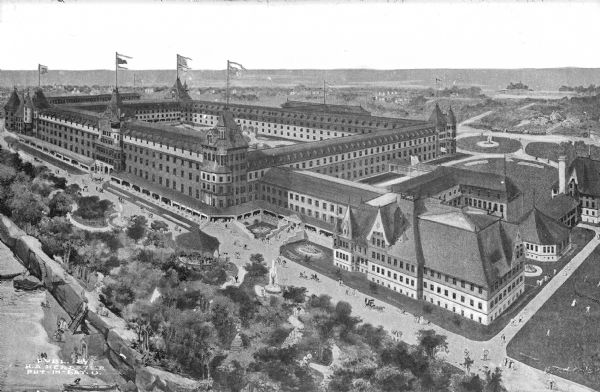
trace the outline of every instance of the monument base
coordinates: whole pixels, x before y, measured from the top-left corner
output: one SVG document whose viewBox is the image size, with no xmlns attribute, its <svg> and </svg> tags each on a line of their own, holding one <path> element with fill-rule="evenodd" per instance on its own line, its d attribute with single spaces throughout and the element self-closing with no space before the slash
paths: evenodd
<svg viewBox="0 0 600 392">
<path fill-rule="evenodd" d="M 265 291 L 270 294 L 280 294 L 282 291 L 281 287 L 278 285 L 269 285 L 265 286 Z"/>
</svg>

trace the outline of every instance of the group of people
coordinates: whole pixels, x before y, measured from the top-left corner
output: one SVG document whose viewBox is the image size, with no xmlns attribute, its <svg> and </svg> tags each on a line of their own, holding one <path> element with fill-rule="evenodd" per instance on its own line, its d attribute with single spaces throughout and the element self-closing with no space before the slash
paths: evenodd
<svg viewBox="0 0 600 392">
<path fill-rule="evenodd" d="M 304 272 L 300 272 L 299 275 L 300 278 L 314 280 L 318 282 L 320 281 L 318 274 L 314 273 L 315 274 L 310 274 L 310 278 L 306 272 L 305 270 Z"/>
</svg>

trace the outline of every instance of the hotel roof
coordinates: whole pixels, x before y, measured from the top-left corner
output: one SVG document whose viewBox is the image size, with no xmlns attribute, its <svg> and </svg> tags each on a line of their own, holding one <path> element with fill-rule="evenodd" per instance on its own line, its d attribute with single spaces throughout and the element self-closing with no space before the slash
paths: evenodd
<svg viewBox="0 0 600 392">
<path fill-rule="evenodd" d="M 519 188 L 514 184 L 510 178 L 499 174 L 473 171 L 459 168 L 442 166 L 433 171 L 393 185 L 392 191 L 400 193 L 404 193 L 412 195 L 416 197 L 431 197 L 455 185 L 460 185 L 476 187 L 488 190 L 500 192 L 505 195 L 508 200 L 512 200 L 521 194 Z"/>
<path fill-rule="evenodd" d="M 265 174 L 260 181 L 265 184 L 275 185 L 286 189 L 291 192 L 295 192 L 319 198 L 344 205 L 352 205 L 356 206 L 366 201 L 380 196 L 380 193 L 349 185 L 340 183 L 335 181 L 330 181 L 325 178 L 317 177 L 300 172 L 287 168 L 271 168 Z"/>
<path fill-rule="evenodd" d="M 423 123 L 422 125 L 412 126 L 396 130 L 384 130 L 378 131 L 368 134 L 360 134 L 305 143 L 302 143 L 267 149 L 248 152 L 249 166 L 250 171 L 271 166 L 290 164 L 296 162 L 319 158 L 325 156 L 345 153 L 361 149 L 381 147 L 384 144 L 388 144 L 420 137 L 425 137 L 433 135 L 435 131 L 429 124 Z"/>
</svg>

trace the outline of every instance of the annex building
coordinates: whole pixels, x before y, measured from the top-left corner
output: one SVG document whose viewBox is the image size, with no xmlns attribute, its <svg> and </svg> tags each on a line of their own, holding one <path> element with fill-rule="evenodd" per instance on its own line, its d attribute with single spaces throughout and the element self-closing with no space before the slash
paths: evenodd
<svg viewBox="0 0 600 392">
<path fill-rule="evenodd" d="M 419 162 L 428 162 L 456 151 L 456 119 L 451 110 L 444 114 L 437 105 L 429 119 L 422 121 L 375 116 L 360 107 L 289 101 L 277 108 L 192 100 L 178 79 L 168 99 L 148 100 L 114 91 L 112 95 L 71 98 L 45 97 L 41 89 L 31 93 L 14 91 L 5 107 L 7 129 L 18 134 L 19 143 L 84 170 L 108 174 L 114 186 L 140 195 L 149 201 L 172 208 L 193 219 L 224 220 L 239 223 L 261 216 L 281 229 L 293 227 L 303 232 L 306 239 L 333 250 L 333 263 L 341 269 L 363 273 L 368 280 L 412 298 L 430 303 L 482 324 L 490 324 L 519 298 L 524 290 L 524 261 L 529 258 L 550 262 L 559 258 L 570 246 L 569 226 L 524 203 L 522 192 L 508 177 L 442 166 L 384 188 L 357 181 L 389 172 L 391 167 Z M 248 141 L 262 137 L 284 140 L 290 144 L 268 148 L 257 148 Z"/>
</svg>

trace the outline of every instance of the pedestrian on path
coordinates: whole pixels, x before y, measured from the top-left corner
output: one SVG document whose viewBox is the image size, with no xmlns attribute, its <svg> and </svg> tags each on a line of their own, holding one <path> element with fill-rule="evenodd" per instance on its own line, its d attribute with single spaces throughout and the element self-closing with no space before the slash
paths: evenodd
<svg viewBox="0 0 600 392">
<path fill-rule="evenodd" d="M 503 335 L 502 333 L 501 338 L 503 344 L 506 343 L 506 338 L 504 334 Z"/>
<path fill-rule="evenodd" d="M 548 329 L 546 335 L 548 338 L 550 335 L 550 329 Z"/>
<path fill-rule="evenodd" d="M 590 314 L 590 306 L 586 306 L 586 314 Z"/>
</svg>

